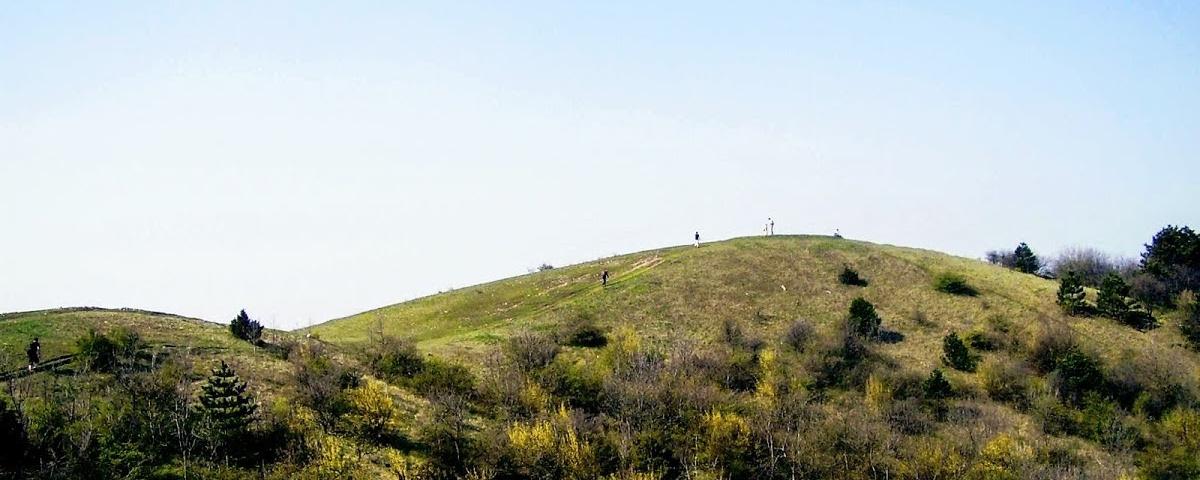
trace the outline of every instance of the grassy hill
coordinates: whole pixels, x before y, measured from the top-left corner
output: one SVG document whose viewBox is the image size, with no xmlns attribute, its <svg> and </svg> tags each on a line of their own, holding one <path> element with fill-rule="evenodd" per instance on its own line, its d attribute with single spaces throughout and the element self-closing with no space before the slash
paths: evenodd
<svg viewBox="0 0 1200 480">
<path fill-rule="evenodd" d="M 137 310 L 70 309 L 0 315 L 0 357 L 10 369 L 23 364 L 23 346 L 33 335 L 42 337 L 44 357 L 73 352 L 76 340 L 89 330 L 134 329 L 152 346 L 195 346 L 195 368 L 181 372 L 135 371 L 21 379 L 15 391 L 60 392 L 81 381 L 114 405 L 143 396 L 134 388 L 167 376 L 176 382 L 161 395 L 169 405 L 194 404 L 207 368 L 221 360 L 231 363 L 261 404 L 256 423 L 237 440 L 165 426 L 142 437 L 114 428 L 88 460 L 57 471 L 83 477 L 111 470 L 135 478 L 142 467 L 104 463 L 105 454 L 125 458 L 132 445 L 156 444 L 162 437 L 184 439 L 145 461 L 163 478 L 185 478 L 189 459 L 197 457 L 201 477 L 267 478 L 592 478 L 629 479 L 720 478 L 1079 478 L 1192 478 L 1200 475 L 1200 359 L 1175 328 L 1180 312 L 1155 312 L 1163 326 L 1143 332 L 1104 317 L 1066 316 L 1056 302 L 1057 282 L 938 252 L 818 236 L 773 236 L 652 250 L 519 276 L 392 305 L 294 332 L 269 332 L 270 350 L 232 338 L 226 325 Z M 855 333 L 847 320 L 848 308 L 860 296 L 871 303 L 882 320 L 879 332 Z M 115 407 L 136 426 L 172 418 L 204 427 L 178 408 L 148 409 L 145 418 Z M 956 333 L 978 368 L 950 366 L 943 348 L 949 333 Z M 24 394 L 24 413 L 33 432 L 49 418 L 36 394 Z M 948 274 L 962 279 L 976 293 L 958 296 L 935 289 L 935 282 Z M 569 339 L 582 326 L 596 327 L 606 342 L 585 346 Z M 110 408 L 73 419 L 73 429 L 108 424 Z M 44 452 L 74 444 L 32 434 L 30 451 Z M 838 277 L 849 266 L 867 280 L 863 286 L 844 285 Z M 220 454 L 223 441 L 250 452 L 235 462 Z M 612 273 L 607 287 L 598 280 L 603 270 Z"/>
<path fill-rule="evenodd" d="M 164 350 L 165 346 L 173 351 L 186 350 L 202 371 L 220 360 L 226 360 L 242 371 L 242 375 L 254 380 L 255 389 L 261 393 L 275 393 L 286 383 L 288 368 L 286 363 L 269 352 L 231 336 L 227 325 L 165 313 L 131 309 L 110 309 L 82 307 L 0 314 L 0 370 L 9 371 L 27 364 L 25 348 L 34 337 L 40 338 L 42 360 L 76 353 L 78 349 L 76 342 L 91 330 L 105 334 L 125 330 L 136 332 L 147 345 L 148 350 Z M 267 337 L 274 341 L 291 336 L 284 332 L 268 332 Z"/>
<path fill-rule="evenodd" d="M 951 331 L 966 332 L 1003 323 L 1019 328 L 1036 328 L 1043 322 L 1063 322 L 1097 345 L 1106 357 L 1116 358 L 1125 350 L 1156 346 L 1182 345 L 1182 340 L 1172 328 L 1138 332 L 1110 320 L 1066 317 L 1055 303 L 1056 282 L 977 261 L 931 251 L 819 236 L 777 236 L 743 238 L 705 244 L 701 247 L 684 246 L 635 253 L 468 287 L 374 310 L 317 325 L 305 330 L 329 342 L 347 346 L 360 345 L 377 332 L 414 339 L 425 352 L 463 360 L 476 360 L 497 348 L 503 338 L 523 329 L 548 330 L 579 316 L 592 317 L 611 329 L 626 326 L 655 341 L 680 336 L 709 342 L 718 338 L 725 320 L 742 321 L 766 338 L 781 338 L 788 325 L 799 317 L 827 327 L 841 321 L 851 300 L 860 295 L 875 304 L 885 328 L 902 334 L 904 340 L 882 346 L 881 351 L 903 365 L 928 369 L 940 364 L 942 337 Z M 953 296 L 933 289 L 934 277 L 944 273 L 959 274 L 980 292 L 974 297 Z M 844 265 L 852 266 L 869 281 L 866 287 L 845 286 L 836 280 Z M 598 274 L 606 269 L 612 274 L 608 287 L 601 288 Z"/>
</svg>

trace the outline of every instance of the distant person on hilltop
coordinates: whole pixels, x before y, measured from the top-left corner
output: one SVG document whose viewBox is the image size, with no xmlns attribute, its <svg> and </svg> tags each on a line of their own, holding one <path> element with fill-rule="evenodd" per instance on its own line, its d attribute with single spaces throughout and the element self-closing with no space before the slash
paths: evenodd
<svg viewBox="0 0 1200 480">
<path fill-rule="evenodd" d="M 701 246 L 700 245 L 700 235 L 697 230 L 694 236 L 694 245 L 697 247 Z"/>
<path fill-rule="evenodd" d="M 768 227 L 769 231 L 768 235 L 773 236 L 774 234 L 774 223 L 773 219 L 769 217 L 768 220 Z"/>
<path fill-rule="evenodd" d="M 27 348 L 27 355 L 29 363 L 28 369 L 31 371 L 35 368 L 40 361 L 40 342 L 38 337 L 35 337 Z"/>
<path fill-rule="evenodd" d="M 833 237 L 837 239 L 841 239 L 843 238 L 841 234 L 839 229 L 835 229 L 835 234 L 834 232 Z"/>
<path fill-rule="evenodd" d="M 606 286 L 609 277 L 609 273 L 607 270 L 603 270 L 601 275 L 602 285 L 602 286 Z"/>
</svg>

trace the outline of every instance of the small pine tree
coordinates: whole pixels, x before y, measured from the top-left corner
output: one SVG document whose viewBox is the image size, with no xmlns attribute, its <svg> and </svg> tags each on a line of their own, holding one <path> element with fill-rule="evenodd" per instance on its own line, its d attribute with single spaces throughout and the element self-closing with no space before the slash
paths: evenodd
<svg viewBox="0 0 1200 480">
<path fill-rule="evenodd" d="M 246 391 L 247 386 L 223 360 L 212 372 L 205 383 L 201 385 L 198 410 L 209 423 L 211 428 L 210 437 L 216 450 L 229 446 L 231 442 L 245 434 L 255 414 L 257 406 Z"/>
<path fill-rule="evenodd" d="M 940 369 L 934 369 L 931 373 L 930 377 L 923 382 L 922 386 L 925 398 L 929 400 L 940 400 L 948 398 L 953 395 L 953 390 L 952 386 L 944 376 Z"/>
<path fill-rule="evenodd" d="M 839 282 L 845 285 L 854 286 L 861 286 L 865 287 L 868 283 L 865 279 L 861 278 L 857 271 L 845 264 L 843 270 L 839 276 Z"/>
<path fill-rule="evenodd" d="M 1140 330 L 1148 330 L 1157 327 L 1157 321 L 1147 307 L 1136 301 L 1131 300 L 1127 302 L 1125 310 L 1118 320 L 1127 325 Z"/>
<path fill-rule="evenodd" d="M 1014 252 L 1013 263 L 1015 269 L 1024 273 L 1035 274 L 1040 270 L 1042 266 L 1040 260 L 1026 243 L 1022 242 L 1016 248 Z"/>
<path fill-rule="evenodd" d="M 868 301 L 861 297 L 853 299 L 849 309 L 848 321 L 850 328 L 856 333 L 868 337 L 873 337 L 877 335 L 881 324 L 881 320 L 876 311 L 874 306 Z"/>
<path fill-rule="evenodd" d="M 244 309 L 231 321 L 230 328 L 231 333 L 236 337 L 257 344 L 260 340 L 262 335 L 263 327 L 258 321 L 250 319 Z"/>
<path fill-rule="evenodd" d="M 1123 319 L 1129 309 L 1129 305 L 1126 298 L 1129 293 L 1130 287 L 1120 276 L 1115 273 L 1110 272 L 1103 279 L 1098 293 L 1096 305 L 1098 311 L 1105 315 L 1118 320 Z"/>
<path fill-rule="evenodd" d="M 955 332 L 952 332 L 943 338 L 943 361 L 950 366 L 958 370 L 968 372 L 974 372 L 979 358 L 972 354 L 965 343 L 959 338 Z"/>
<path fill-rule="evenodd" d="M 1069 316 L 1084 312 L 1086 307 L 1084 289 L 1079 276 L 1072 271 L 1067 273 L 1061 280 L 1059 289 L 1057 295 L 1057 302 Z"/>
<path fill-rule="evenodd" d="M 1057 359 L 1055 373 L 1059 395 L 1066 401 L 1074 405 L 1080 405 L 1087 392 L 1092 391 L 1103 385 L 1104 379 L 1099 360 L 1081 351 L 1077 348 L 1071 348 L 1064 355 Z"/>
</svg>

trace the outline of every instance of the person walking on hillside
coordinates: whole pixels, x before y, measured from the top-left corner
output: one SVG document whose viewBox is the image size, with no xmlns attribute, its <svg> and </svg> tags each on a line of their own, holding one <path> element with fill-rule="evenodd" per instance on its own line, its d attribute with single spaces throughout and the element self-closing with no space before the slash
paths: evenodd
<svg viewBox="0 0 1200 480">
<path fill-rule="evenodd" d="M 27 348 L 27 355 L 29 363 L 28 368 L 30 372 L 37 366 L 40 361 L 40 342 L 38 337 L 35 337 Z"/>
<path fill-rule="evenodd" d="M 602 285 L 602 286 L 606 286 L 609 277 L 609 273 L 607 270 L 603 270 L 601 275 Z"/>
<path fill-rule="evenodd" d="M 694 243 L 695 247 L 699 247 L 700 245 L 700 235 L 697 230 L 694 235 Z"/>
</svg>

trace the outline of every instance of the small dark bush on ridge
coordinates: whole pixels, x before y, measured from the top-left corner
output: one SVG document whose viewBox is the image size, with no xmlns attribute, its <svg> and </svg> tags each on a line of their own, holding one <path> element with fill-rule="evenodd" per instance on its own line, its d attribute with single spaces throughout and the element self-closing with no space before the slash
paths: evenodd
<svg viewBox="0 0 1200 480">
<path fill-rule="evenodd" d="M 974 288 L 967 284 L 966 280 L 957 274 L 947 273 L 938 276 L 935 280 L 934 285 L 936 290 L 946 293 L 964 296 L 976 296 L 978 293 Z"/>
<path fill-rule="evenodd" d="M 857 271 L 845 265 L 839 276 L 839 282 L 845 285 L 854 286 L 862 286 L 864 287 L 868 285 L 866 279 L 861 278 Z"/>
<path fill-rule="evenodd" d="M 1041 269 L 1042 265 L 1040 259 L 1036 256 L 1032 250 L 1025 242 L 1021 242 L 1014 251 L 1013 260 L 1015 269 L 1021 272 L 1031 274 L 1035 274 Z"/>
<path fill-rule="evenodd" d="M 230 331 L 235 337 L 257 344 L 261 339 L 263 327 L 259 321 L 250 319 L 244 309 L 230 322 Z"/>
</svg>

